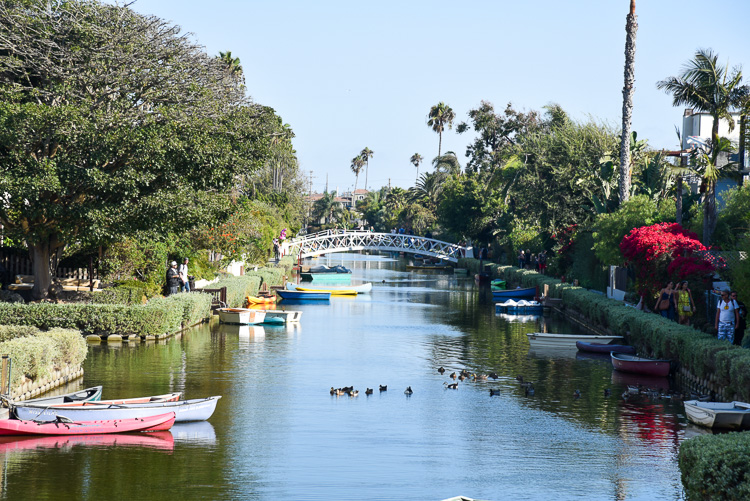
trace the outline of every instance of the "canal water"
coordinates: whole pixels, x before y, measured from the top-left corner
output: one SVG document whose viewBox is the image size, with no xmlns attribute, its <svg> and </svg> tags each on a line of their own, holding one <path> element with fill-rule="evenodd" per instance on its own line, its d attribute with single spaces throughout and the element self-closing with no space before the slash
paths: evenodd
<svg viewBox="0 0 750 501">
<path fill-rule="evenodd" d="M 181 391 L 189 398 L 222 394 L 215 415 L 207 422 L 175 426 L 171 432 L 101 437 L 4 440 L 0 444 L 0 485 L 3 499 L 75 499 L 440 500 L 461 495 L 477 499 L 558 500 L 575 499 L 632 500 L 681 499 L 682 492 L 676 458 L 680 441 L 701 431 L 687 425 L 680 402 L 647 395 L 623 396 L 629 383 L 668 388 L 669 380 L 640 381 L 613 373 L 608 360 L 569 352 L 534 352 L 529 349 L 526 332 L 579 332 L 563 319 L 495 315 L 489 287 L 476 285 L 473 279 L 429 271 L 405 272 L 406 261 L 383 256 L 340 254 L 314 260 L 313 264 L 342 264 L 353 269 L 353 283 L 374 282 L 373 294 L 331 299 L 330 303 L 287 306 L 304 312 L 298 326 L 255 328 L 219 325 L 215 320 L 162 343 L 91 346 L 80 387 L 104 384 L 104 399 Z M 463 369 L 476 374 L 497 373 L 498 379 L 460 381 L 457 390 L 447 389 L 448 375 Z M 360 396 L 330 396 L 330 387 L 355 386 Z M 535 391 L 529 396 L 516 378 L 533 381 Z"/>
</svg>

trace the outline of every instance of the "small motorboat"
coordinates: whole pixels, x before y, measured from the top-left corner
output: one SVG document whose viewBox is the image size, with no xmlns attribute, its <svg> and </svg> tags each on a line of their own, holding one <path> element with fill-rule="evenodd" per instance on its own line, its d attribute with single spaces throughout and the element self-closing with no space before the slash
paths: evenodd
<svg viewBox="0 0 750 501">
<path fill-rule="evenodd" d="M 492 279 L 490 283 L 491 287 L 495 290 L 506 290 L 507 288 L 507 284 L 505 280 L 499 279 Z"/>
<path fill-rule="evenodd" d="M 277 294 L 283 299 L 308 300 L 330 300 L 331 292 L 327 291 L 315 292 L 293 290 L 276 290 Z"/>
<path fill-rule="evenodd" d="M 735 401 L 727 403 L 717 402 L 703 402 L 696 400 L 689 400 L 684 402 L 685 411 L 688 419 L 695 424 L 706 427 L 716 429 L 745 430 L 750 429 L 750 404 L 742 402 Z"/>
<path fill-rule="evenodd" d="M 610 356 L 613 368 L 620 371 L 655 376 L 665 376 L 669 375 L 671 368 L 671 361 L 663 359 L 654 359 L 639 357 L 632 355 L 612 352 Z"/>
<path fill-rule="evenodd" d="M 493 301 L 500 302 L 509 299 L 533 299 L 537 294 L 537 287 L 532 287 L 528 288 L 522 288 L 503 290 L 492 290 Z"/>
<path fill-rule="evenodd" d="M 353 290 L 360 294 L 372 292 L 372 283 L 368 283 L 357 285 L 316 285 L 308 287 L 294 284 L 287 281 L 286 286 L 286 290 L 313 290 L 330 291 L 335 295 L 337 290 Z"/>
<path fill-rule="evenodd" d="M 53 405 L 70 402 L 83 401 L 95 401 L 100 400 L 102 393 L 102 386 L 96 386 L 79 391 L 61 395 L 25 400 L 23 404 Z"/>
<path fill-rule="evenodd" d="M 260 310 L 241 308 L 220 308 L 216 310 L 219 315 L 219 319 L 221 323 L 238 324 L 246 325 L 249 324 L 257 324 L 262 323 L 265 317 L 265 310 Z"/>
<path fill-rule="evenodd" d="M 532 348 L 551 347 L 557 347 L 571 349 L 576 349 L 576 341 L 597 342 L 609 342 L 623 338 L 620 336 L 604 336 L 581 334 L 561 334 L 533 332 L 526 334 Z"/>
<path fill-rule="evenodd" d="M 220 395 L 207 398 L 167 402 L 138 403 L 117 405 L 89 405 L 82 407 L 64 407 L 60 406 L 40 407 L 17 405 L 13 405 L 11 409 L 11 415 L 19 420 L 32 420 L 36 422 L 55 422 L 62 418 L 78 422 L 122 420 L 141 418 L 147 418 L 174 412 L 175 422 L 199 421 L 208 419 L 214 413 Z"/>
<path fill-rule="evenodd" d="M 148 431 L 165 431 L 170 429 L 175 421 L 175 412 L 170 412 L 143 418 L 123 419 L 96 421 L 75 422 L 62 418 L 52 422 L 39 423 L 34 421 L 15 419 L 8 419 L 0 420 L 0 436 L 19 435 L 80 435 L 103 434 Z"/>
<path fill-rule="evenodd" d="M 637 349 L 633 346 L 625 345 L 594 343 L 581 341 L 577 341 L 576 346 L 579 351 L 582 351 L 596 353 L 604 353 L 608 354 L 612 352 L 616 353 L 635 354 Z"/>
<path fill-rule="evenodd" d="M 497 303 L 495 306 L 496 313 L 527 314 L 543 314 L 543 305 L 537 301 L 531 301 L 523 300 L 516 301 L 512 299 L 509 299 L 502 303 Z"/>
</svg>

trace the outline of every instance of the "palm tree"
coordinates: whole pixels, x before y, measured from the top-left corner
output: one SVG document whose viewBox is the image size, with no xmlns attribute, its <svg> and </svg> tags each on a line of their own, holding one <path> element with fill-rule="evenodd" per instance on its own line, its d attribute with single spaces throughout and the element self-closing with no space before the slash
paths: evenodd
<svg viewBox="0 0 750 501">
<path fill-rule="evenodd" d="M 448 129 L 452 129 L 453 122 L 455 118 L 455 113 L 449 106 L 442 102 L 440 102 L 431 108 L 428 117 L 427 125 L 433 128 L 431 129 L 439 134 L 439 146 L 438 157 L 441 157 L 442 135 L 446 125 Z"/>
<path fill-rule="evenodd" d="M 358 155 L 352 159 L 351 164 L 351 169 L 354 174 L 355 172 L 355 180 L 354 191 L 356 191 L 357 181 L 358 183 L 358 177 L 365 162 L 361 155 Z"/>
<path fill-rule="evenodd" d="M 625 61 L 622 118 L 622 130 L 620 152 L 620 161 L 619 200 L 621 204 L 628 200 L 630 193 L 631 176 L 630 135 L 633 105 L 632 100 L 634 92 L 634 67 L 636 33 L 638 26 L 635 11 L 635 0 L 630 0 L 630 11 L 626 19 L 626 32 Z"/>
<path fill-rule="evenodd" d="M 721 153 L 730 153 L 735 150 L 730 140 L 725 137 L 720 137 L 716 136 L 716 140 L 712 146 L 709 152 L 703 151 L 699 151 L 697 156 L 698 170 L 702 179 L 702 184 L 701 188 L 705 190 L 704 205 L 705 203 L 704 216 L 704 245 L 708 246 L 708 239 L 711 235 L 707 234 L 705 226 L 706 222 L 706 214 L 712 212 L 715 216 L 716 210 L 716 200 L 715 196 L 716 182 L 722 175 L 722 170 L 718 165 L 718 158 Z M 732 164 L 726 164 L 724 168 L 729 168 Z"/>
<path fill-rule="evenodd" d="M 363 159 L 366 165 L 366 176 L 365 189 L 367 189 L 368 182 L 369 164 L 369 159 L 374 156 L 374 152 L 367 147 L 365 147 L 360 153 L 360 155 Z"/>
<path fill-rule="evenodd" d="M 419 179 L 419 166 L 422 161 L 423 161 L 423 157 L 420 154 L 416 153 L 415 154 L 411 156 L 410 161 L 416 168 L 417 170 L 417 174 L 416 178 Z"/>
<path fill-rule="evenodd" d="M 325 218 L 325 222 L 328 223 L 335 221 L 340 221 L 345 219 L 344 211 L 340 202 L 336 201 L 337 191 L 328 192 L 326 191 L 321 198 L 315 201 L 313 205 L 313 216 L 318 220 Z"/>
<path fill-rule="evenodd" d="M 440 173 L 443 178 L 454 176 L 461 176 L 461 167 L 455 152 L 449 151 L 444 155 L 436 157 L 432 161 L 436 173 Z"/>
<path fill-rule="evenodd" d="M 719 64 L 717 55 L 710 49 L 699 49 L 692 60 L 685 65 L 680 76 L 668 78 L 657 83 L 657 87 L 673 94 L 673 106 L 687 105 L 699 111 L 710 113 L 713 119 L 711 141 L 711 150 L 718 150 L 719 142 L 719 122 L 722 117 L 728 121 L 730 130 L 734 129 L 734 121 L 729 111 L 738 104 L 745 89 L 740 85 L 742 77 L 741 71 L 735 67 L 730 73 L 726 67 Z M 704 203 L 703 245 L 709 246 L 716 223 L 715 182 L 713 186 L 708 186 Z M 715 163 L 718 157 L 712 154 L 711 159 Z"/>
<path fill-rule="evenodd" d="M 243 78 L 243 70 L 239 58 L 233 58 L 230 50 L 226 52 L 219 52 L 219 58 L 226 67 L 226 71 L 229 76 L 233 78 Z"/>
</svg>

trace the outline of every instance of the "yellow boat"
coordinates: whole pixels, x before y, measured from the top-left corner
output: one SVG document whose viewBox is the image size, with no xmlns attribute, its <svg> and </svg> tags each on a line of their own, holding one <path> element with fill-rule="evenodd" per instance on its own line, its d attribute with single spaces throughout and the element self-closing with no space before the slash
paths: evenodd
<svg viewBox="0 0 750 501">
<path fill-rule="evenodd" d="M 353 295 L 355 296 L 359 293 L 355 290 L 351 289 L 328 289 L 322 290 L 324 289 L 306 288 L 297 286 L 294 290 L 309 292 L 329 292 L 333 295 Z"/>
<path fill-rule="evenodd" d="M 271 297 L 262 297 L 250 296 L 246 296 L 246 300 L 248 304 L 252 305 L 253 304 L 267 304 L 276 302 L 276 297 L 275 295 Z"/>
</svg>

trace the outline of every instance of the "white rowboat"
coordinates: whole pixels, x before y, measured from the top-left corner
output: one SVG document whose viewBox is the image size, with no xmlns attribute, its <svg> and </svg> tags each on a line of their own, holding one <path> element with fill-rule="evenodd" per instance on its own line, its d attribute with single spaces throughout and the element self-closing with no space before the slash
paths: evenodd
<svg viewBox="0 0 750 501">
<path fill-rule="evenodd" d="M 219 308 L 217 311 L 219 315 L 219 319 L 221 323 L 238 324 L 258 324 L 263 322 L 266 314 L 264 310 L 260 310 L 240 308 Z"/>
<path fill-rule="evenodd" d="M 743 430 L 750 429 L 750 404 L 736 401 L 728 403 L 714 402 L 702 402 L 695 400 L 684 401 L 685 411 L 688 419 L 693 423 L 710 428 L 720 429 Z"/>
<path fill-rule="evenodd" d="M 608 336 L 577 334 L 560 334 L 540 333 L 527 333 L 531 348 L 556 347 L 576 349 L 575 343 L 578 341 L 601 343 L 607 344 L 615 340 L 623 339 L 622 336 Z"/>
</svg>

